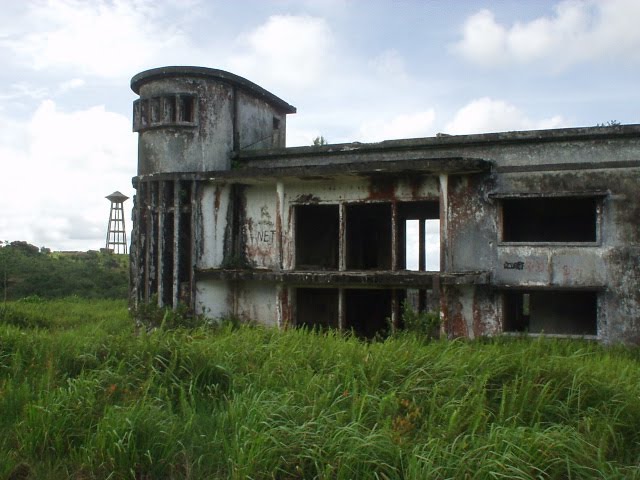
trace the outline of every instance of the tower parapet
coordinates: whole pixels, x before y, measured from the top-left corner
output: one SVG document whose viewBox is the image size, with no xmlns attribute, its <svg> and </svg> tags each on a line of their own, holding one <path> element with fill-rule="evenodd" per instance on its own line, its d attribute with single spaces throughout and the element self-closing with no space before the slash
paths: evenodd
<svg viewBox="0 0 640 480">
<path fill-rule="evenodd" d="M 220 70 L 202 67 L 180 66 L 171 66 L 148 70 L 135 75 L 131 81 L 131 89 L 141 97 L 134 102 L 133 117 L 133 131 L 139 132 L 138 175 L 143 176 L 158 173 L 168 173 L 218 171 L 230 169 L 232 151 L 266 148 L 284 148 L 286 144 L 286 114 L 297 112 L 295 108 L 261 87 L 239 76 Z"/>
</svg>

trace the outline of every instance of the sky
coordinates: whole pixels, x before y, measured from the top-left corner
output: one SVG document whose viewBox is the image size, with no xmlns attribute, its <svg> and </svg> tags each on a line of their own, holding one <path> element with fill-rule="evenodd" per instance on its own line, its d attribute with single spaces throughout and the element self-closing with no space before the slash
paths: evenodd
<svg viewBox="0 0 640 480">
<path fill-rule="evenodd" d="M 0 0 L 0 241 L 20 240 L 57 250 L 95 250 L 104 247 L 110 204 L 104 197 L 117 190 L 132 198 L 131 180 L 137 167 L 137 134 L 132 133 L 132 102 L 136 97 L 128 86 L 132 76 L 146 69 L 170 65 L 197 65 L 230 71 L 255 82 L 296 107 L 299 113 L 287 117 L 287 146 L 310 145 L 319 134 L 333 143 L 433 136 L 437 133 L 459 134 L 599 125 L 614 120 L 625 124 L 640 123 L 638 79 L 640 75 L 640 0 L 491 1 L 399 0 L 261 0 L 257 1 L 155 0 Z M 125 203 L 129 231 L 131 199 Z"/>
</svg>

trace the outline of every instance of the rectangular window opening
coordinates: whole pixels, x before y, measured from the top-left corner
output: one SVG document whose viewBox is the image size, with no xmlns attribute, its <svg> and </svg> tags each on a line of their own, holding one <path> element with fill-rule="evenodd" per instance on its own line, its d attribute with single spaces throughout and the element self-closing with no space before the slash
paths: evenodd
<svg viewBox="0 0 640 480">
<path fill-rule="evenodd" d="M 357 336 L 365 338 L 374 338 L 377 334 L 384 335 L 388 334 L 390 321 L 392 314 L 392 291 L 387 289 L 383 290 L 371 289 L 348 289 L 344 291 L 345 299 L 345 328 L 352 329 Z"/>
<path fill-rule="evenodd" d="M 339 313 L 338 309 L 339 299 L 339 293 L 338 289 L 332 288 L 296 288 L 296 325 L 311 328 L 318 328 L 322 330 L 330 328 L 338 328 L 338 321 Z"/>
<path fill-rule="evenodd" d="M 163 245 L 162 252 L 162 258 L 163 276 L 160 280 L 162 283 L 162 298 L 161 300 L 163 305 L 173 305 L 173 276 L 174 254 L 174 244 L 175 240 L 174 233 L 174 182 L 170 181 L 162 182 L 162 200 L 165 212 L 164 216 L 162 238 Z"/>
<path fill-rule="evenodd" d="M 582 242 L 597 242 L 598 206 L 598 199 L 591 197 L 545 197 L 541 198 L 515 198 L 502 200 L 502 242 L 563 242 L 567 243 Z"/>
<path fill-rule="evenodd" d="M 566 335 L 597 335 L 597 292 L 589 291 L 518 291 L 504 292 L 504 332 L 542 333 Z"/>
<path fill-rule="evenodd" d="M 339 205 L 297 205 L 295 209 L 295 238 L 296 268 L 310 270 L 337 270 L 339 254 Z"/>
<path fill-rule="evenodd" d="M 174 213 L 172 211 L 165 214 L 163 233 L 163 238 L 162 260 L 163 268 L 163 278 L 161 279 L 162 285 L 162 304 L 170 306 L 173 305 L 173 281 L 174 247 Z"/>
<path fill-rule="evenodd" d="M 176 123 L 177 118 L 176 97 L 174 96 L 168 96 L 163 98 L 164 118 L 164 123 Z"/>
<path fill-rule="evenodd" d="M 148 236 L 148 273 L 149 295 L 153 295 L 157 292 L 158 284 L 158 242 L 157 244 L 158 234 L 159 217 L 158 208 L 158 194 L 159 182 L 149 182 L 149 188 L 150 222 Z"/>
<path fill-rule="evenodd" d="M 189 95 L 179 96 L 180 110 L 180 121 L 185 122 L 194 123 L 195 107 L 195 98 Z"/>
<path fill-rule="evenodd" d="M 399 327 L 404 328 L 402 315 L 403 313 L 403 308 L 409 308 L 415 312 L 434 312 L 439 311 L 439 297 L 438 292 L 432 289 L 420 288 L 409 288 L 403 291 L 398 289 L 398 300 L 401 307 L 400 312 L 400 319 Z"/>
<path fill-rule="evenodd" d="M 387 203 L 347 205 L 345 210 L 346 214 L 346 241 L 347 245 L 346 266 L 347 270 L 391 270 L 391 248 L 392 238 L 391 205 Z"/>
<path fill-rule="evenodd" d="M 399 227 L 399 262 L 400 268 L 412 271 L 440 271 L 440 232 L 439 205 L 437 201 L 404 202 L 398 205 Z"/>
<path fill-rule="evenodd" d="M 187 181 L 181 181 L 179 185 L 179 196 L 180 210 L 174 214 L 179 215 L 178 250 L 178 268 L 179 298 L 180 302 L 187 305 L 191 304 L 191 289 L 192 257 L 191 243 L 192 233 L 191 198 L 191 182 Z"/>
</svg>

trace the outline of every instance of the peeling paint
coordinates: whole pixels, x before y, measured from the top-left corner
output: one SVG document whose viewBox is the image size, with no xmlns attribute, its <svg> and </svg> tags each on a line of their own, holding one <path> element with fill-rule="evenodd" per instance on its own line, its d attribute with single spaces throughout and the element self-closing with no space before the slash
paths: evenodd
<svg viewBox="0 0 640 480">
<path fill-rule="evenodd" d="M 397 326 L 400 301 L 409 289 L 439 301 L 444 331 L 449 337 L 495 335 L 539 320 L 540 312 L 549 310 L 551 320 L 560 322 L 567 308 L 562 298 L 584 298 L 589 304 L 587 313 L 598 321 L 594 337 L 606 342 L 640 343 L 640 197 L 640 126 L 585 128 L 397 140 L 378 143 L 286 148 L 286 115 L 296 110 L 259 86 L 227 72 L 193 67 L 168 67 L 136 75 L 131 85 L 144 101 L 136 103 L 134 125 L 140 136 L 131 243 L 131 301 L 134 305 L 154 299 L 176 307 L 181 301 L 204 312 L 230 313 L 283 327 L 297 324 L 296 289 L 325 288 L 323 295 L 307 294 L 300 298 L 330 298 L 338 313 L 338 327 L 368 332 L 367 325 L 354 324 L 355 306 L 375 302 Z M 423 223 L 425 218 L 440 220 L 440 272 L 404 271 L 407 211 L 434 209 L 435 213 L 411 216 Z M 303 239 L 329 256 L 334 254 L 320 235 L 335 231 L 337 260 L 304 270 L 295 239 Z M 309 219 L 302 236 L 295 212 L 315 213 L 311 206 L 333 209 L 331 215 Z M 564 232 L 573 229 L 589 232 L 575 241 L 543 240 L 547 232 Z M 550 199 L 538 203 L 570 212 L 566 219 L 539 212 L 532 199 Z M 426 235 L 421 225 L 417 242 L 420 253 Z M 195 103 L 173 108 L 183 97 Z M 540 298 L 552 300 L 543 308 L 535 304 Z M 192 116 L 172 113 L 192 108 Z M 556 225 L 572 221 L 569 229 Z M 310 299 L 302 310 L 315 306 Z M 424 270 L 422 252 L 418 264 Z"/>
</svg>

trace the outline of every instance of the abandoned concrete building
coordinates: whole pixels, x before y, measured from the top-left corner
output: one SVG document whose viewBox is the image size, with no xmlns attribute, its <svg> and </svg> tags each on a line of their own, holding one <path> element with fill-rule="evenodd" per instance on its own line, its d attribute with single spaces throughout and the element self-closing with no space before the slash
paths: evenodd
<svg viewBox="0 0 640 480">
<path fill-rule="evenodd" d="M 133 130 L 139 134 L 138 172 L 132 181 L 136 190 L 131 249 L 133 303 L 156 301 L 162 306 L 188 305 L 210 317 L 233 315 L 270 325 L 300 325 L 351 329 L 367 338 L 391 325 L 402 329 L 402 304 L 408 300 L 418 309 L 440 311 L 442 335 L 472 337 L 510 333 L 574 335 L 610 342 L 640 343 L 640 125 L 494 133 L 303 147 L 285 148 L 287 115 L 297 112 L 294 107 L 250 81 L 225 71 L 196 67 L 167 67 L 145 71 L 132 78 L 131 87 L 139 97 L 133 104 Z"/>
</svg>

